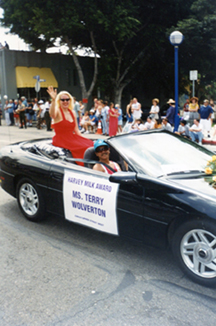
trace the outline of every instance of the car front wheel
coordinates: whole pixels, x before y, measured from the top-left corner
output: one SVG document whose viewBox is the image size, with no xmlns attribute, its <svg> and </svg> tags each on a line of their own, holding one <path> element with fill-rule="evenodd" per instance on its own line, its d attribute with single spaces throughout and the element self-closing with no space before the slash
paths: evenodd
<svg viewBox="0 0 216 326">
<path fill-rule="evenodd" d="M 195 221 L 195 220 L 186 223 L 179 227 L 176 231 L 173 236 L 172 243 L 172 251 L 184 273 L 188 275 L 192 280 L 202 285 L 207 286 L 216 286 L 216 223 L 209 221 Z"/>
<path fill-rule="evenodd" d="M 35 221 L 39 221 L 43 219 L 44 217 L 45 211 L 45 207 L 43 198 L 40 192 L 35 184 L 29 179 L 26 178 L 19 181 L 17 187 L 17 191 L 16 195 L 19 206 L 22 212 L 28 220 Z"/>
</svg>

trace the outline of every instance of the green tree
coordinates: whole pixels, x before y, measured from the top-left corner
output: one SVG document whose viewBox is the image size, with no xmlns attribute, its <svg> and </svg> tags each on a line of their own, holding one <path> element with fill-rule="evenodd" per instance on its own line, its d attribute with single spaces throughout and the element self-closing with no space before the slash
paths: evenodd
<svg viewBox="0 0 216 326">
<path fill-rule="evenodd" d="M 188 82 L 188 74 L 189 70 L 197 69 L 203 72 L 208 80 L 212 74 L 212 59 L 215 54 L 216 47 L 213 32 L 215 25 L 215 11 L 213 1 L 205 2 L 201 0 L 144 0 L 70 0 L 63 2 L 56 0 L 35 0 L 31 2 L 27 0 L 0 0 L 0 5 L 4 10 L 3 24 L 11 29 L 11 32 L 17 34 L 36 49 L 40 48 L 44 50 L 53 44 L 56 39 L 60 38 L 62 44 L 67 44 L 73 57 L 78 72 L 83 98 L 88 98 L 95 86 L 98 78 L 98 85 L 107 93 L 112 94 L 112 100 L 121 104 L 122 92 L 129 83 L 132 89 L 140 85 L 145 88 L 145 93 L 154 90 L 159 94 L 170 95 L 173 90 L 173 49 L 168 40 L 169 33 L 175 28 L 180 29 L 186 37 L 181 46 L 180 55 L 180 86 L 182 90 Z M 91 84 L 87 90 L 83 72 L 79 63 L 79 58 L 76 54 L 77 46 L 90 47 L 94 50 L 94 71 Z M 209 51 L 204 51 L 206 46 Z M 99 61 L 97 55 L 101 56 Z"/>
<path fill-rule="evenodd" d="M 71 53 L 78 72 L 83 98 L 89 98 L 96 83 L 98 71 L 98 58 L 96 54 L 103 55 L 103 48 L 112 42 L 121 42 L 130 35 L 130 37 L 134 34 L 140 22 L 132 16 L 136 8 L 130 0 L 126 4 L 122 1 L 114 0 L 93 1 L 87 0 L 70 0 L 63 2 L 56 0 L 49 1 L 37 0 L 30 2 L 26 0 L 21 1 L 17 0 L 1 0 L 0 5 L 4 10 L 4 17 L 2 21 L 5 26 L 10 27 L 12 33 L 17 34 L 36 49 L 40 47 L 44 49 L 54 43 L 57 38 L 60 38 L 62 44 L 67 44 Z M 83 72 L 76 54 L 76 47 L 81 46 L 88 47 L 92 47 L 94 54 L 94 72 L 91 85 L 87 91 Z M 118 20 L 118 24 L 113 23 Z"/>
<path fill-rule="evenodd" d="M 181 58 L 182 65 L 184 68 L 184 74 L 188 76 L 189 74 L 189 70 L 198 70 L 200 79 L 197 88 L 197 96 L 204 96 L 203 91 L 206 86 L 216 81 L 215 75 L 216 63 L 215 59 L 216 53 L 216 39 L 215 35 L 216 25 L 216 8 L 214 0 L 205 1 L 203 0 L 197 0 L 192 3 L 190 10 L 190 14 L 187 18 L 182 20 L 177 23 L 177 27 L 184 35 L 184 41 L 182 44 L 180 53 L 185 53 Z"/>
</svg>

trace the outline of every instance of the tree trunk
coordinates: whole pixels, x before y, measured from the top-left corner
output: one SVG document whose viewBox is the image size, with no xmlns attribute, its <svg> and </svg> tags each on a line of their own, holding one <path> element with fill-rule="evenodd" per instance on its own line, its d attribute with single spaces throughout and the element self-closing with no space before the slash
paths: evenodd
<svg viewBox="0 0 216 326">
<path fill-rule="evenodd" d="M 124 89 L 130 82 L 131 81 L 129 81 L 125 83 L 120 85 L 121 86 L 116 85 L 115 88 L 114 95 L 115 93 L 114 98 L 114 104 L 119 104 L 120 108 L 121 107 L 121 103 L 122 93 Z"/>
<path fill-rule="evenodd" d="M 76 54 L 73 48 L 70 40 L 68 36 L 65 37 L 65 39 L 70 51 L 72 54 L 74 63 L 76 67 L 78 74 L 80 86 L 81 87 L 82 99 L 86 99 L 88 100 L 91 95 L 97 80 L 98 68 L 97 56 L 96 49 L 95 41 L 92 32 L 90 32 L 90 36 L 92 41 L 94 53 L 95 53 L 94 62 L 94 72 L 92 80 L 92 82 L 88 91 L 87 92 L 85 81 L 83 72 L 79 62 L 78 56 Z M 84 102 L 85 110 L 87 105 L 86 103 L 85 103 Z"/>
<path fill-rule="evenodd" d="M 131 79 L 126 79 L 129 72 L 134 66 L 137 61 L 141 59 L 144 55 L 150 43 L 143 49 L 142 49 L 126 68 L 121 73 L 121 67 L 124 50 L 124 48 L 121 50 L 118 49 L 115 42 L 113 42 L 113 46 L 117 57 L 118 59 L 116 74 L 116 78 L 117 79 L 113 80 L 114 88 L 115 100 L 115 104 L 119 104 L 121 107 L 121 101 L 122 93 L 124 89 L 131 81 Z"/>
</svg>

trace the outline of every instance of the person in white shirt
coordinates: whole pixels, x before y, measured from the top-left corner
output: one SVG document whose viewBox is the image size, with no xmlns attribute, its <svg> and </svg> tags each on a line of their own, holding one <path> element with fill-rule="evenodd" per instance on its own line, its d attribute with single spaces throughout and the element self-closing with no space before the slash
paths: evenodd
<svg viewBox="0 0 216 326">
<path fill-rule="evenodd" d="M 141 118 L 142 113 L 141 109 L 141 105 L 137 100 L 137 98 L 133 98 L 133 102 L 131 108 L 132 109 L 133 121 L 134 121 Z"/>
<path fill-rule="evenodd" d="M 41 126 L 44 116 L 45 107 L 44 105 L 44 101 L 42 100 L 41 99 L 38 103 L 39 107 L 39 110 L 37 112 L 37 129 L 42 129 Z"/>
<path fill-rule="evenodd" d="M 159 101 L 160 100 L 156 98 L 152 100 L 152 104 L 153 104 L 151 107 L 149 114 L 152 118 L 153 119 L 159 119 L 159 114 L 158 114 L 160 110 L 159 105 L 158 107 Z"/>
<path fill-rule="evenodd" d="M 147 116 L 147 120 L 144 124 L 142 129 L 140 127 L 140 130 L 145 130 L 153 129 L 155 124 L 155 123 L 152 119 L 150 115 L 148 118 Z"/>
<path fill-rule="evenodd" d="M 202 127 L 200 123 L 200 120 L 198 119 L 194 119 L 194 123 L 190 129 L 189 127 L 189 134 L 191 138 L 191 140 L 195 142 L 197 139 L 199 143 L 201 146 L 202 144 L 203 135 L 202 131 Z"/>
<path fill-rule="evenodd" d="M 144 125 L 142 119 L 136 119 L 131 125 L 127 132 L 133 132 L 141 130 L 144 130 L 143 127 L 144 129 Z"/>
<path fill-rule="evenodd" d="M 165 130 L 172 132 L 173 131 L 172 128 L 171 124 L 169 123 L 167 118 L 164 118 L 162 121 L 162 129 Z"/>
<path fill-rule="evenodd" d="M 51 126 L 51 118 L 49 113 L 49 109 L 51 104 L 51 100 L 49 100 L 44 104 L 45 110 L 44 116 L 45 120 L 47 129 L 47 131 L 52 131 Z"/>
</svg>

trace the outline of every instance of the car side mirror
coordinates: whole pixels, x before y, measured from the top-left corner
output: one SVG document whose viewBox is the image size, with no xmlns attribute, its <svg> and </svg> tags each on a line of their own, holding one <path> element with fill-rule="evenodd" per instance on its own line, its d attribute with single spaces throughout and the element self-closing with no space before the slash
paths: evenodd
<svg viewBox="0 0 216 326">
<path fill-rule="evenodd" d="M 117 173 L 113 173 L 109 178 L 110 182 L 117 183 L 136 183 L 137 181 L 136 177 L 136 173 L 134 172 L 115 172 Z"/>
</svg>

